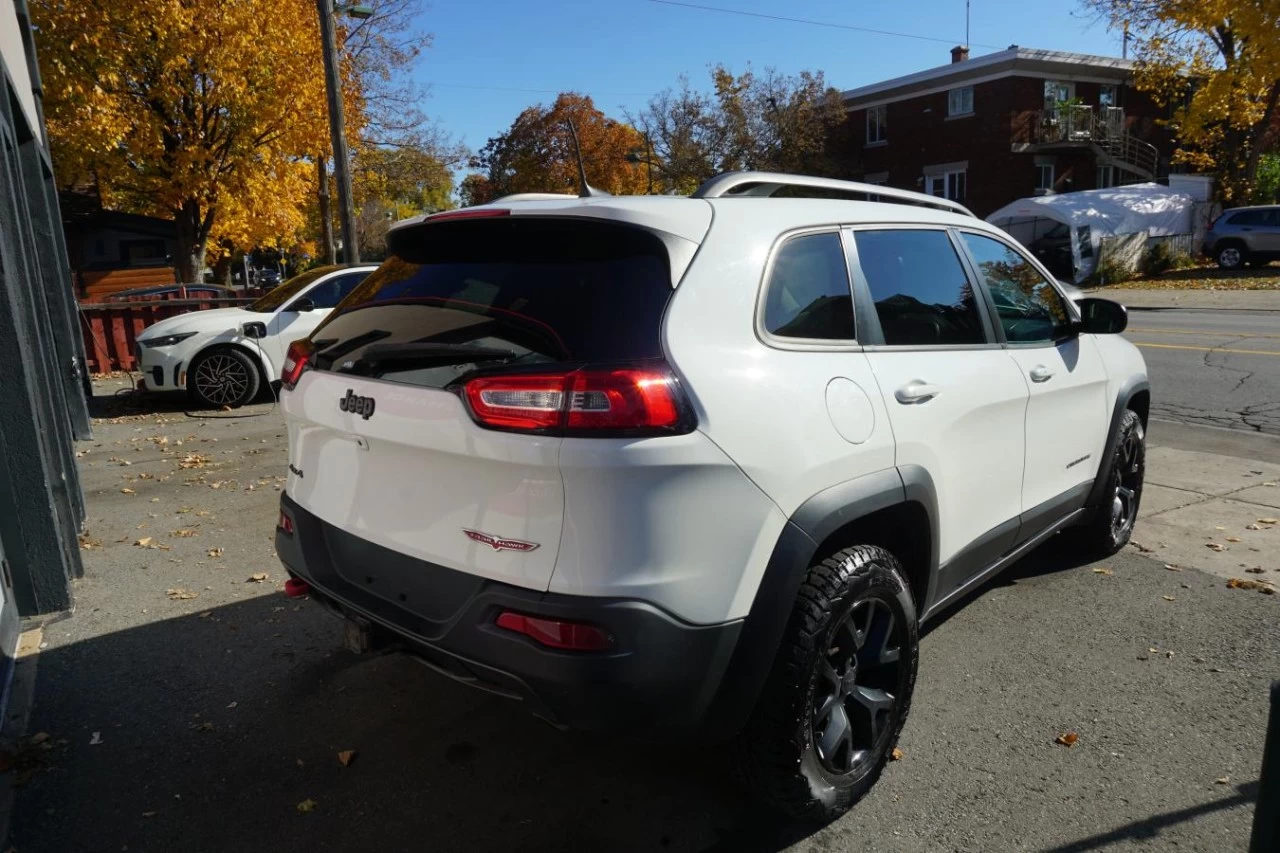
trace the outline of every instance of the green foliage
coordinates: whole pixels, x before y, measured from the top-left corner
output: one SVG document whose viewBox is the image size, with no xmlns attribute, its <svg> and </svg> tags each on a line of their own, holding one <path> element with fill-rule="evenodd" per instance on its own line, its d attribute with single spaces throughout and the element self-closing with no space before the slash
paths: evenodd
<svg viewBox="0 0 1280 853">
<path fill-rule="evenodd" d="M 1280 154 L 1272 152 L 1260 156 L 1252 195 L 1250 200 L 1254 204 L 1272 204 L 1280 200 Z"/>
</svg>

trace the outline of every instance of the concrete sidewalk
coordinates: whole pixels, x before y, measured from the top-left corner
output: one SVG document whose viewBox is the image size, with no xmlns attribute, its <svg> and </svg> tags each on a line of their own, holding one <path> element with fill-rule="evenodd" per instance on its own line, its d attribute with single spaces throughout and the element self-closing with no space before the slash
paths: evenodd
<svg viewBox="0 0 1280 853">
<path fill-rule="evenodd" d="M 1280 289 L 1266 290 L 1240 290 L 1176 289 L 1160 290 L 1117 287 L 1088 288 L 1085 294 L 1117 301 L 1132 309 L 1143 310 L 1177 308 L 1211 310 L 1235 310 L 1280 311 Z"/>
<path fill-rule="evenodd" d="M 1153 421 L 1149 430 L 1146 477 L 1140 517 L 1132 539 L 1135 548 L 1175 569 L 1194 567 L 1221 577 L 1268 581 L 1280 587 L 1280 439 L 1268 436 Z"/>
</svg>

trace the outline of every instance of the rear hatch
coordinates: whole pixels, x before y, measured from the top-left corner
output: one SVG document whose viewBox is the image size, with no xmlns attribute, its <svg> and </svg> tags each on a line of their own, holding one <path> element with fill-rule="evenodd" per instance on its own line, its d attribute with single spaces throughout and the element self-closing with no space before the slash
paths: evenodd
<svg viewBox="0 0 1280 853">
<path fill-rule="evenodd" d="M 565 430 L 537 423 L 538 407 L 552 392 L 524 389 L 473 392 L 467 389 L 487 377 L 515 375 L 531 388 L 540 378 L 595 365 L 661 365 L 660 323 L 672 289 L 668 254 L 661 239 L 644 230 L 603 220 L 496 215 L 432 220 L 393 232 L 390 258 L 363 282 L 312 335 L 307 368 L 282 400 L 290 435 L 289 493 L 303 508 L 348 533 L 419 560 L 530 588 L 546 589 L 556 562 L 564 514 L 564 492 L 557 459 Z M 351 583 L 363 583 L 367 567 L 330 549 L 337 569 Z M 520 405 L 532 406 L 533 422 L 491 416 L 521 413 Z M 566 386 L 566 395 L 591 406 L 594 398 Z M 488 422 L 476 413 L 493 402 Z"/>
</svg>

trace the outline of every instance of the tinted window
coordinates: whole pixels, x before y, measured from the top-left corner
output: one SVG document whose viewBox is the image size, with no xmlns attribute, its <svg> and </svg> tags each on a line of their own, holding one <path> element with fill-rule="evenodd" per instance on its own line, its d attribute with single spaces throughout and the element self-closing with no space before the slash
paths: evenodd
<svg viewBox="0 0 1280 853">
<path fill-rule="evenodd" d="M 783 337 L 808 339 L 849 340 L 854 338 L 853 309 L 844 253 L 839 235 L 835 233 L 819 233 L 790 238 L 780 247 L 773 260 L 765 295 L 764 328 L 772 334 Z"/>
<path fill-rule="evenodd" d="M 250 311 L 266 313 L 273 312 L 279 308 L 303 289 L 327 274 L 340 268 L 333 266 L 317 267 L 290 279 L 261 297 L 247 307 Z"/>
<path fill-rule="evenodd" d="M 666 250 L 657 237 L 636 229 L 607 223 L 506 217 L 429 223 L 391 233 L 391 257 L 365 279 L 313 334 L 318 369 L 354 373 L 438 388 L 481 366 L 521 366 L 552 362 L 612 362 L 661 357 L 660 323 L 672 290 Z M 487 349 L 486 358 L 466 357 L 477 348 Z"/>
<path fill-rule="evenodd" d="M 334 277 L 318 285 L 306 293 L 306 298 L 311 300 L 315 308 L 322 309 L 333 308 L 370 274 L 367 270 Z"/>
<path fill-rule="evenodd" d="M 981 235 L 962 233 L 962 238 L 973 257 L 996 306 L 998 317 L 1006 339 L 1011 342 L 1048 342 L 1062 337 L 1068 330 L 1070 318 L 1063 298 L 1026 258 L 1002 242 Z"/>
<path fill-rule="evenodd" d="M 1269 211 L 1265 210 L 1247 210 L 1233 215 L 1229 221 L 1231 225 L 1244 226 L 1258 226 L 1269 224 Z"/>
<path fill-rule="evenodd" d="M 985 343 L 985 337 L 974 293 L 948 235 L 944 231 L 926 230 L 855 231 L 859 264 L 871 292 L 886 343 L 892 345 L 956 345 Z"/>
</svg>

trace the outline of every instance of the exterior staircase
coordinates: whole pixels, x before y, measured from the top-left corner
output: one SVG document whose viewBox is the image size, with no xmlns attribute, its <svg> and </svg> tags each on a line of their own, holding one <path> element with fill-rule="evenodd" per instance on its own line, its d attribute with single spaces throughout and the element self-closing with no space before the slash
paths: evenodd
<svg viewBox="0 0 1280 853">
<path fill-rule="evenodd" d="M 1160 161 L 1158 149 L 1153 145 L 1132 135 L 1128 130 L 1123 108 L 1106 107 L 1096 110 L 1091 105 L 1069 105 L 1042 113 L 1037 124 L 1037 142 L 1043 146 L 1089 147 L 1098 155 L 1107 159 L 1114 165 L 1144 180 L 1151 180 L 1156 177 Z"/>
</svg>

